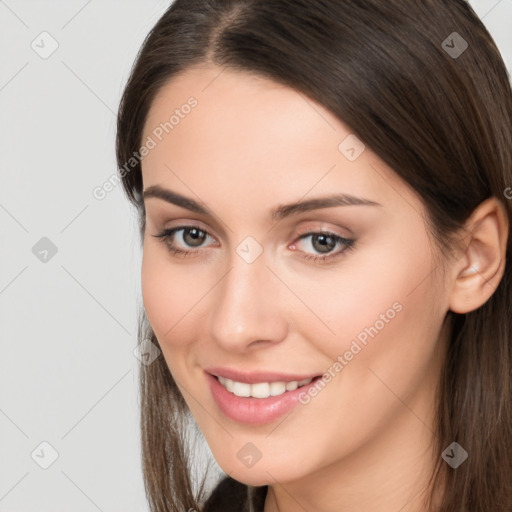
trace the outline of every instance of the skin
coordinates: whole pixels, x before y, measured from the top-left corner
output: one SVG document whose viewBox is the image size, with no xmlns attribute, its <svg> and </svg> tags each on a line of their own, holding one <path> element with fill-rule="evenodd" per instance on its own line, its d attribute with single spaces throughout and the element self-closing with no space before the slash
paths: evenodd
<svg viewBox="0 0 512 512">
<path fill-rule="evenodd" d="M 480 306 L 490 297 L 502 277 L 508 225 L 501 203 L 491 198 L 476 210 L 461 235 L 462 247 L 450 261 L 435 247 L 425 225 L 425 209 L 421 199 L 368 148 L 354 161 L 350 161 L 337 149 L 351 129 L 320 105 L 296 91 L 263 78 L 238 71 L 205 66 L 188 69 L 165 85 L 154 100 L 145 125 L 143 140 L 193 95 L 199 103 L 142 161 L 144 191 L 156 184 L 194 199 L 215 213 L 211 216 L 196 213 L 154 197 L 145 199 L 147 215 L 142 268 L 142 291 L 146 313 L 161 346 L 167 364 L 220 467 L 233 478 L 251 485 L 270 485 L 264 511 L 373 512 L 430 512 L 423 504 L 429 475 L 440 453 L 432 450 L 435 398 L 449 327 L 445 322 L 447 311 L 468 312 Z M 271 424 L 256 426 L 239 424 L 224 416 L 213 401 L 202 368 L 206 366 L 231 366 L 241 370 L 264 370 L 321 374 L 346 352 L 357 335 L 377 321 L 396 302 L 403 307 L 313 399 Z M 268 212 L 276 206 L 335 192 L 347 193 L 377 202 L 382 206 L 340 206 L 300 213 L 273 223 Z M 325 231 L 356 240 L 351 251 L 338 243 L 329 251 L 340 255 L 323 264 L 303 257 L 324 254 L 311 236 L 298 241 L 299 234 Z M 168 227 L 197 226 L 209 234 L 198 247 L 186 231 L 174 235 L 174 246 L 194 253 L 187 257 L 171 254 L 165 242 L 155 237 Z M 250 265 L 236 253 L 236 247 L 249 235 L 264 249 L 261 255 Z M 245 467 L 236 453 L 250 441 L 263 455 L 253 467 Z"/>
</svg>

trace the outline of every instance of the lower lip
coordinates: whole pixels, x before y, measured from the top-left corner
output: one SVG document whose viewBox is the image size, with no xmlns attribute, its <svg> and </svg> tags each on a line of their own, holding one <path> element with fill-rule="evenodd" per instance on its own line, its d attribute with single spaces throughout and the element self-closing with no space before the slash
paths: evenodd
<svg viewBox="0 0 512 512">
<path fill-rule="evenodd" d="M 299 404 L 299 397 L 302 393 L 307 392 L 308 388 L 314 385 L 321 376 L 315 378 L 308 384 L 298 388 L 292 391 L 288 391 L 278 396 L 271 396 L 263 399 L 251 397 L 239 397 L 225 389 L 218 380 L 217 378 L 206 372 L 205 372 L 214 400 L 222 412 L 229 418 L 236 422 L 254 425 L 260 425 L 269 423 L 279 418 L 290 411 Z"/>
</svg>

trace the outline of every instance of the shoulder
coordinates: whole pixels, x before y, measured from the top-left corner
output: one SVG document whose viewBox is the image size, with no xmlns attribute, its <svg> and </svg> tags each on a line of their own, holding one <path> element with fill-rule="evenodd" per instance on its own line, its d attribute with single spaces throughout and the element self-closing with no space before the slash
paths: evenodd
<svg viewBox="0 0 512 512">
<path fill-rule="evenodd" d="M 244 512 L 249 511 L 249 487 L 226 475 L 215 487 L 205 503 L 202 510 L 204 512 Z M 256 506 L 255 512 L 262 512 L 267 489 L 267 486 L 255 488 Z"/>
</svg>

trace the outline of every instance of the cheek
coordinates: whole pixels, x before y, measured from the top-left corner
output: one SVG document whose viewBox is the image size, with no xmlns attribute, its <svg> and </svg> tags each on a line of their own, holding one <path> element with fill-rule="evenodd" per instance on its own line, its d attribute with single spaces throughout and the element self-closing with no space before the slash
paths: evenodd
<svg viewBox="0 0 512 512">
<path fill-rule="evenodd" d="M 346 264 L 341 264 L 338 270 L 318 275 L 317 279 L 302 283 L 296 282 L 297 294 L 307 299 L 307 304 L 322 322 L 315 320 L 303 325 L 305 335 L 311 340 L 321 340 L 318 345 L 331 361 L 348 351 L 347 358 L 356 358 L 366 366 L 385 341 L 388 353 L 398 351 L 407 340 L 414 336 L 412 342 L 428 335 L 430 331 L 429 322 L 436 314 L 433 308 L 436 298 L 432 290 L 435 284 L 430 276 L 433 266 L 428 237 L 420 232 L 413 240 L 408 239 L 400 244 L 383 241 L 378 250 L 362 250 L 351 255 Z"/>
<path fill-rule="evenodd" d="M 336 320 L 342 312 L 343 320 L 341 325 L 345 325 L 348 320 L 350 325 L 359 319 L 363 323 L 371 321 L 373 316 L 381 310 L 390 308 L 395 301 L 403 300 L 409 291 L 418 283 L 422 270 L 427 274 L 428 262 L 418 261 L 414 263 L 406 260 L 398 255 L 396 250 L 386 249 L 374 254 L 355 255 L 348 265 L 340 267 L 338 276 L 331 274 L 324 279 L 324 287 L 323 298 L 321 294 L 321 280 L 319 286 L 315 287 L 314 300 L 319 305 L 330 320 L 336 324 Z"/>
<path fill-rule="evenodd" d="M 169 264 L 160 256 L 155 248 L 146 246 L 143 253 L 141 272 L 141 287 L 144 306 L 148 319 L 161 345 L 173 331 L 182 314 L 183 297 L 179 298 L 182 293 L 177 292 L 188 289 L 179 282 L 177 273 L 171 273 Z"/>
<path fill-rule="evenodd" d="M 165 306 L 166 290 L 163 279 L 162 279 L 165 268 L 152 254 L 150 249 L 145 248 L 143 253 L 141 271 L 141 288 L 144 307 L 149 321 L 158 338 L 164 327 L 167 307 Z"/>
<path fill-rule="evenodd" d="M 200 310 L 198 306 L 214 283 L 208 284 L 208 276 L 199 274 L 185 265 L 171 261 L 162 248 L 148 243 L 144 249 L 141 270 L 141 288 L 144 305 L 147 317 L 163 349 L 175 347 L 188 343 L 193 335 L 197 330 L 198 321 L 196 317 Z"/>
<path fill-rule="evenodd" d="M 168 368 L 178 386 L 183 380 L 181 373 L 185 367 L 183 362 L 187 352 L 182 349 L 186 348 L 189 339 L 183 328 L 188 325 L 190 305 L 188 305 L 190 294 L 190 289 L 184 281 L 186 273 L 169 263 L 158 248 L 148 248 L 144 248 L 141 270 L 141 284 L 142 294 L 146 315 L 158 341 Z"/>
</svg>

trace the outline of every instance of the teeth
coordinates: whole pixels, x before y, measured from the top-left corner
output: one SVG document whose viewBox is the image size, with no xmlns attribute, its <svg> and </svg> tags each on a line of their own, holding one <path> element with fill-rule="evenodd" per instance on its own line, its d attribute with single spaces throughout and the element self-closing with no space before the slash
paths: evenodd
<svg viewBox="0 0 512 512">
<path fill-rule="evenodd" d="M 287 389 L 287 384 L 284 382 L 271 382 L 269 386 L 269 392 L 270 396 L 277 396 L 283 394 Z"/>
<path fill-rule="evenodd" d="M 299 385 L 300 384 L 296 381 L 293 381 L 286 384 L 286 390 L 289 391 L 296 390 Z"/>
<path fill-rule="evenodd" d="M 219 376 L 218 379 L 221 384 L 229 391 L 240 397 L 268 398 L 270 396 L 278 396 L 288 391 L 292 391 L 309 383 L 314 379 L 310 378 L 299 381 L 283 382 L 266 382 L 250 384 L 238 382 Z"/>
</svg>

